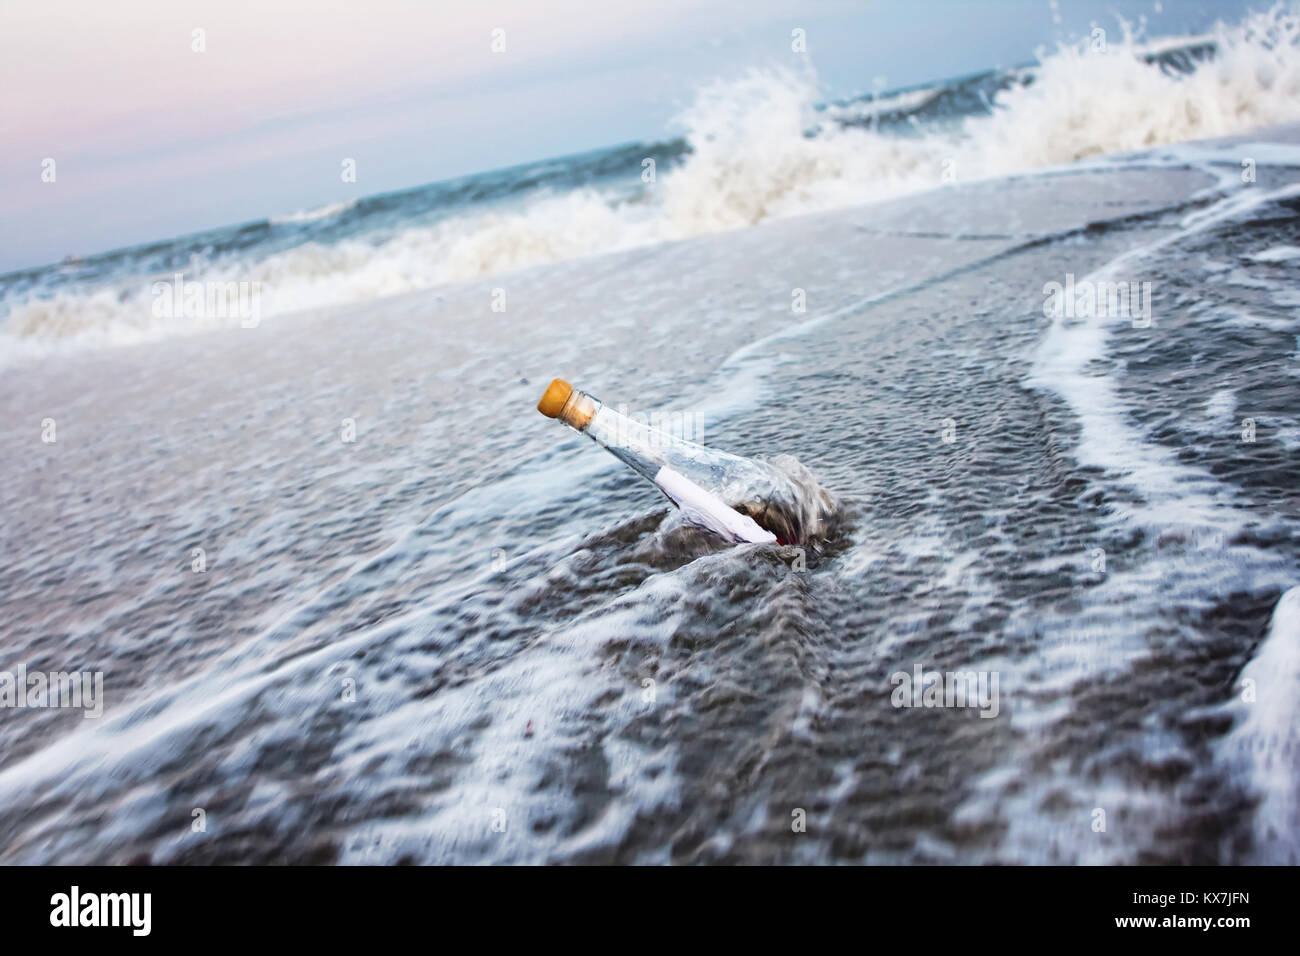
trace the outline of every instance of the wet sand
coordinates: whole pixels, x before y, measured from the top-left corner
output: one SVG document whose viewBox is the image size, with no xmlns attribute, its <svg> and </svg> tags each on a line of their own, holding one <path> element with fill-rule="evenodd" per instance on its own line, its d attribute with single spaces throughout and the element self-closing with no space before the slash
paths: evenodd
<svg viewBox="0 0 1300 956">
<path fill-rule="evenodd" d="M 1261 836 L 1255 806 L 1294 806 L 1295 773 L 1260 777 L 1257 761 L 1297 760 L 1284 739 L 1241 741 L 1235 681 L 1263 642 L 1280 593 L 1300 581 L 1296 265 L 1249 260 L 1252 253 L 1299 243 L 1300 129 L 1256 133 L 1199 153 L 1179 149 L 937 190 L 900 200 L 560 264 L 262 324 L 6 369 L 1 378 L 0 669 L 103 671 L 105 716 L 46 709 L 0 710 L 0 862 L 120 862 L 146 855 L 156 862 L 1296 862 L 1297 832 Z M 778 549 L 681 539 L 663 501 L 608 456 L 536 415 L 536 397 L 557 374 L 616 404 L 694 412 L 708 424 L 702 441 L 739 454 L 793 454 L 844 502 L 844 525 L 802 572 Z M 1043 284 L 1092 273 L 1120 260 L 1128 278 L 1153 281 L 1156 336 L 1117 325 L 1073 393 L 1041 355 L 1054 324 L 1043 312 Z M 891 706 L 891 675 L 915 666 L 1000 674 L 1000 714 Z M 1261 142 L 1282 144 L 1249 187 L 1238 180 L 1239 157 Z M 1100 465 L 1090 435 L 1115 420 L 1128 427 Z M 1087 378 L 1105 379 L 1114 419 L 1092 416 Z M 1239 420 L 1254 416 L 1260 440 L 1240 442 Z M 1259 704 L 1289 714 L 1294 696 Z"/>
</svg>

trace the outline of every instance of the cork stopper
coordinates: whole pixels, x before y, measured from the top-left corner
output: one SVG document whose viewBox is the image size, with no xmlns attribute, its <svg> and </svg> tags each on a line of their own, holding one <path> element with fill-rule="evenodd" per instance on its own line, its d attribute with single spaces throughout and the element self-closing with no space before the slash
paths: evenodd
<svg viewBox="0 0 1300 956">
<path fill-rule="evenodd" d="M 538 404 L 537 409 L 545 416 L 551 418 L 558 418 L 573 391 L 573 387 L 567 381 L 557 378 L 552 380 Z"/>
<path fill-rule="evenodd" d="M 572 387 L 568 382 L 557 378 L 551 382 L 538 404 L 538 410 L 545 416 L 557 419 L 561 422 L 579 431 L 584 431 L 592 421 L 600 403 L 591 396 Z"/>
</svg>

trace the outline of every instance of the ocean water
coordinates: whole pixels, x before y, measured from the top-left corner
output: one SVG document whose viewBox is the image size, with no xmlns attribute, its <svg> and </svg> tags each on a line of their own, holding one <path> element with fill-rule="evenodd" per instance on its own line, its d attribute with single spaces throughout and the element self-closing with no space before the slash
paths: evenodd
<svg viewBox="0 0 1300 956">
<path fill-rule="evenodd" d="M 1300 861 L 1300 609 L 1300 37 L 1294 17 L 1276 11 L 1203 37 L 1112 44 L 1104 54 L 1065 48 L 1032 67 L 819 108 L 811 78 L 759 73 L 705 90 L 682 118 L 684 137 L 508 170 L 3 277 L 0 524 L 1 670 L 103 672 L 103 716 L 39 707 L 0 710 L 0 862 L 509 862 L 1228 863 Z M 745 455 L 794 457 L 834 505 L 834 519 L 806 549 L 726 545 L 690 528 L 619 462 L 532 410 L 548 379 L 559 373 L 610 402 L 692 415 L 705 443 Z M 254 328 L 230 318 L 158 318 L 151 284 L 180 271 L 189 279 L 265 282 L 271 302 Z M 922 670 L 997 678 L 987 707 L 898 706 L 898 677 Z M 1137 291 L 1128 310 L 1048 307 L 1053 282 L 1073 292 L 1122 281 Z"/>
<path fill-rule="evenodd" d="M 0 276 L 0 364 L 70 350 L 136 343 L 238 325 L 237 316 L 156 314 L 157 282 L 257 283 L 260 319 L 331 305 L 350 304 L 537 265 L 656 244 L 925 191 L 953 180 L 962 182 L 1071 163 L 1098 155 L 1223 135 L 1300 119 L 1300 72 L 1296 13 L 1282 6 L 1198 37 L 1139 38 L 1112 28 L 1102 50 L 1090 39 L 1043 55 L 1040 62 L 837 103 L 824 103 L 814 74 L 761 69 L 707 86 L 676 118 L 671 140 L 629 144 L 300 211 Z M 645 182 L 646 160 L 654 161 L 654 182 Z"/>
</svg>

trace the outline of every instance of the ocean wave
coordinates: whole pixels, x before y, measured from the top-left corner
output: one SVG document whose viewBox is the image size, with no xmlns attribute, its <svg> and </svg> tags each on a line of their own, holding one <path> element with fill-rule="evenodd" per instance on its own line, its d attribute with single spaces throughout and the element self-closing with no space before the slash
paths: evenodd
<svg viewBox="0 0 1300 956">
<path fill-rule="evenodd" d="M 1194 139 L 1234 134 L 1267 125 L 1300 120 L 1300 11 L 1281 6 L 1212 32 L 1214 55 L 1174 70 L 1151 51 L 1179 46 L 1174 40 L 1139 41 L 1128 31 L 1099 51 L 1094 41 L 1059 48 L 1032 67 L 1032 77 L 1004 85 L 991 98 L 988 111 L 942 129 L 917 126 L 908 135 L 836 121 L 836 111 L 825 109 L 815 76 L 782 69 L 758 71 L 704 87 L 677 120 L 690 149 L 638 193 L 588 186 L 557 192 L 551 187 L 513 204 L 465 211 L 432 224 L 411 225 L 377 240 L 362 235 L 328 242 L 312 241 L 268 254 L 251 249 L 237 257 L 202 261 L 184 275 L 187 281 L 256 283 L 268 293 L 260 318 L 406 292 L 552 262 L 740 228 L 773 219 L 864 204 L 968 180 L 998 176 Z M 235 317 L 178 320 L 157 315 L 151 290 L 159 276 L 136 276 L 107 289 L 63 291 L 10 302 L 0 335 L 0 357 L 38 356 L 56 348 L 129 344 L 239 323 Z M 351 204 L 334 204 L 275 221 L 304 222 L 337 216 Z M 627 173 L 631 183 L 642 173 L 639 161 Z M 907 102 L 922 105 L 928 98 L 918 91 Z"/>
<path fill-rule="evenodd" d="M 314 222 L 335 217 L 353 208 L 358 204 L 358 200 L 354 199 L 326 204 L 316 208 L 305 210 L 301 210 L 281 216 L 270 218 L 269 222 L 274 225 Z"/>
</svg>

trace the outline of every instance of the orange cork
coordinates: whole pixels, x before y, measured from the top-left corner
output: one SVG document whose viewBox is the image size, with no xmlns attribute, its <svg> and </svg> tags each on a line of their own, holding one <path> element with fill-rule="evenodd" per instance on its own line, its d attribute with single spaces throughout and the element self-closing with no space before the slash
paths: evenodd
<svg viewBox="0 0 1300 956">
<path fill-rule="evenodd" d="M 573 391 L 573 387 L 567 381 L 557 378 L 552 380 L 538 404 L 537 409 L 545 416 L 551 418 L 558 418 Z"/>
</svg>

